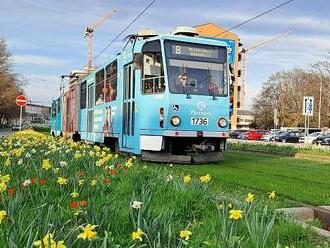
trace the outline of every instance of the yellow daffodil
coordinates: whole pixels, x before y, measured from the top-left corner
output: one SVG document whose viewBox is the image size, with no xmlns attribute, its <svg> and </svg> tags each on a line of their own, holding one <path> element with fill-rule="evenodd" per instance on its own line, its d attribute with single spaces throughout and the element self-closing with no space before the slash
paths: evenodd
<svg viewBox="0 0 330 248">
<path fill-rule="evenodd" d="M 0 193 L 5 192 L 7 188 L 7 187 L 6 183 L 2 182 L 0 182 Z"/>
<path fill-rule="evenodd" d="M 84 231 L 78 235 L 77 238 L 78 239 L 82 239 L 86 240 L 86 239 L 90 240 L 94 239 L 97 235 L 97 234 L 98 233 L 93 230 L 98 226 L 89 224 L 87 225 L 82 229 Z"/>
<path fill-rule="evenodd" d="M 78 198 L 79 197 L 79 193 L 75 192 L 73 192 L 69 195 L 73 198 Z"/>
<path fill-rule="evenodd" d="M 183 179 L 184 183 L 186 184 L 190 183 L 192 179 L 190 175 L 186 175 L 188 176 L 184 176 Z"/>
<path fill-rule="evenodd" d="M 56 248 L 66 248 L 65 243 L 64 245 L 64 241 L 59 241 L 57 244 Z"/>
<path fill-rule="evenodd" d="M 34 242 L 34 246 L 42 248 L 56 248 L 56 243 L 54 239 L 53 240 L 53 235 L 49 233 L 50 234 L 46 234 L 42 240 L 38 240 Z"/>
<path fill-rule="evenodd" d="M 53 169 L 54 174 L 58 174 L 60 169 L 60 168 L 57 167 Z"/>
<path fill-rule="evenodd" d="M 275 199 L 276 195 L 275 191 L 271 191 L 273 192 L 269 193 L 269 197 L 268 195 L 269 199 Z"/>
<path fill-rule="evenodd" d="M 189 240 L 191 235 L 192 235 L 192 232 L 188 230 L 184 230 L 180 231 L 180 235 L 179 233 L 180 238 L 185 240 Z"/>
<path fill-rule="evenodd" d="M 126 167 L 131 168 L 133 165 L 133 160 L 131 158 L 126 162 L 125 166 L 126 164 Z"/>
<path fill-rule="evenodd" d="M 3 219 L 7 216 L 7 212 L 5 210 L 1 210 L 0 213 L 0 224 L 1 224 Z"/>
<path fill-rule="evenodd" d="M 94 148 L 96 152 L 98 152 L 102 149 L 100 147 L 95 145 Z"/>
<path fill-rule="evenodd" d="M 58 177 L 57 183 L 61 185 L 66 185 L 68 181 L 66 178 L 62 177 Z"/>
<path fill-rule="evenodd" d="M 136 241 L 142 241 L 142 237 L 144 234 L 142 230 L 140 229 L 136 230 L 138 231 L 133 231 L 132 234 L 132 239 Z"/>
<path fill-rule="evenodd" d="M 230 216 L 229 217 L 229 218 L 234 220 L 238 220 L 242 218 L 242 211 L 240 210 L 233 209 L 229 211 Z"/>
<path fill-rule="evenodd" d="M 5 162 L 5 166 L 9 167 L 11 165 L 11 161 L 9 157 L 8 157 Z"/>
<path fill-rule="evenodd" d="M 79 159 L 83 156 L 79 153 L 75 153 L 74 156 L 75 159 Z"/>
<path fill-rule="evenodd" d="M 228 203 L 227 206 L 229 209 L 232 209 L 233 207 L 232 203 Z"/>
<path fill-rule="evenodd" d="M 45 159 L 47 160 L 43 160 L 42 164 L 42 168 L 47 171 L 51 168 L 51 164 L 49 160 L 50 159 Z"/>
<path fill-rule="evenodd" d="M 81 186 L 84 184 L 85 180 L 83 179 L 81 179 L 78 181 L 78 185 Z"/>
<path fill-rule="evenodd" d="M 91 182 L 91 186 L 96 186 L 97 182 L 96 178 L 95 180 L 94 178 Z"/>
<path fill-rule="evenodd" d="M 248 193 L 248 194 L 245 199 L 246 202 L 251 203 L 252 203 L 254 199 L 254 195 L 252 193 Z"/>
<path fill-rule="evenodd" d="M 203 183 L 207 183 L 211 180 L 211 176 L 208 174 L 204 176 L 202 176 L 200 177 L 200 181 Z"/>
<path fill-rule="evenodd" d="M 8 175 L 1 176 L 0 181 L 4 183 L 8 183 L 10 180 L 10 175 L 6 174 Z"/>
</svg>

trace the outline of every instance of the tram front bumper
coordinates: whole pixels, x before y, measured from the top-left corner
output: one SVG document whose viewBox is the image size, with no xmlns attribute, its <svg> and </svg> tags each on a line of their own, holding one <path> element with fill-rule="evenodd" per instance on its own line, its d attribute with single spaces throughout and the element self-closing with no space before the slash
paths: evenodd
<svg viewBox="0 0 330 248">
<path fill-rule="evenodd" d="M 206 154 L 186 155 L 177 155 L 169 154 L 161 152 L 143 151 L 142 152 L 142 159 L 146 161 L 164 163 L 172 163 L 185 164 L 189 164 L 214 163 L 223 160 L 223 152 L 210 152 Z"/>
<path fill-rule="evenodd" d="M 229 132 L 227 131 L 189 131 L 171 130 L 166 130 L 163 132 L 163 136 L 172 137 L 211 137 L 224 138 L 228 138 L 229 136 Z"/>
</svg>

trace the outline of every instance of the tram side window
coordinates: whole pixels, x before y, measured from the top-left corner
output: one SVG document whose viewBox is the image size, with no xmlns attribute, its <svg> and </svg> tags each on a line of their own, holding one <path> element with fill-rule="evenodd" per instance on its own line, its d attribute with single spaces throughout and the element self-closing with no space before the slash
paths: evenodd
<svg viewBox="0 0 330 248">
<path fill-rule="evenodd" d="M 56 115 L 56 101 L 53 101 L 52 104 L 52 117 L 55 117 Z"/>
<path fill-rule="evenodd" d="M 117 96 L 117 61 L 114 61 L 106 67 L 106 82 L 104 90 L 105 97 L 105 101 L 108 102 L 110 102 L 116 100 Z"/>
<path fill-rule="evenodd" d="M 102 69 L 96 73 L 95 84 L 96 85 L 95 92 L 95 105 L 99 105 L 104 103 L 104 69 Z"/>
<path fill-rule="evenodd" d="M 87 84 L 85 80 L 81 85 L 80 88 L 80 109 L 85 109 L 86 107 L 86 103 L 87 91 L 86 84 Z"/>
<path fill-rule="evenodd" d="M 143 59 L 142 86 L 142 90 L 143 94 L 156 94 L 165 92 L 164 71 L 162 57 L 161 52 L 160 45 L 159 41 L 154 41 L 152 42 L 146 43 L 143 49 Z"/>
<path fill-rule="evenodd" d="M 57 111 L 56 110 L 56 115 L 58 115 L 61 111 L 61 101 L 59 98 L 56 103 Z"/>
</svg>

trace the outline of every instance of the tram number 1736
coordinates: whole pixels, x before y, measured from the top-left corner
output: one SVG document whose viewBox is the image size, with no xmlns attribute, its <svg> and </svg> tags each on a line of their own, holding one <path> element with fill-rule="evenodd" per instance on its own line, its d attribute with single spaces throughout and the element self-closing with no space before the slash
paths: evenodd
<svg viewBox="0 0 330 248">
<path fill-rule="evenodd" d="M 191 120 L 191 125 L 203 126 L 207 126 L 208 124 L 208 118 L 194 117 L 192 117 Z"/>
</svg>

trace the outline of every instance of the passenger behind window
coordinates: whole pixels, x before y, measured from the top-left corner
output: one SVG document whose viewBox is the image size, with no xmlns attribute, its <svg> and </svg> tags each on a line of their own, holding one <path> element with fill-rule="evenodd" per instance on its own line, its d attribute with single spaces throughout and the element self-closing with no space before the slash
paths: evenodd
<svg viewBox="0 0 330 248">
<path fill-rule="evenodd" d="M 105 88 L 105 96 L 106 96 L 105 98 L 106 102 L 110 102 L 116 100 L 116 98 L 117 94 L 116 89 L 112 88 L 111 85 L 107 88 Z"/>
<path fill-rule="evenodd" d="M 99 105 L 104 103 L 104 98 L 103 94 L 101 94 L 96 102 L 96 105 Z"/>
</svg>

